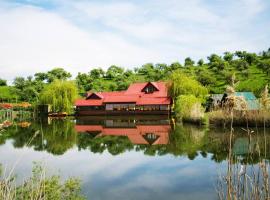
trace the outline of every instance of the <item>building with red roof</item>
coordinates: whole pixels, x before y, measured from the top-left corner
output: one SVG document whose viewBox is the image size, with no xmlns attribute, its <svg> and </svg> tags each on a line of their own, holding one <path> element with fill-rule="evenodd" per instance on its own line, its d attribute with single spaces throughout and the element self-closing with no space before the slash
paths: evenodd
<svg viewBox="0 0 270 200">
<path fill-rule="evenodd" d="M 170 112 L 172 100 L 168 95 L 166 83 L 164 82 L 147 82 L 145 83 L 135 83 L 130 85 L 126 91 L 106 92 L 92 92 L 88 93 L 85 99 L 81 99 L 77 100 L 75 104 L 76 108 L 76 115 L 89 115 L 122 114 L 169 114 Z"/>
</svg>

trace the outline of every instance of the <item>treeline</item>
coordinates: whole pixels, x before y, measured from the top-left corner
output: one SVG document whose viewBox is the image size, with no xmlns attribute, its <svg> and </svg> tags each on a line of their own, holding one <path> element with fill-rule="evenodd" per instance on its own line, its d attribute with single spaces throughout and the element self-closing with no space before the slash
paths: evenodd
<svg viewBox="0 0 270 200">
<path fill-rule="evenodd" d="M 62 68 L 56 68 L 46 72 L 40 72 L 28 77 L 16 77 L 13 82 L 13 86 L 8 86 L 5 80 L 0 79 L 0 102 L 11 102 L 20 101 L 35 102 L 39 101 L 40 94 L 45 88 L 56 80 L 72 80 L 76 86 L 81 96 L 88 91 L 107 91 L 124 90 L 133 82 L 153 81 L 168 80 L 173 71 L 177 70 L 196 80 L 208 89 L 209 93 L 223 93 L 227 85 L 230 83 L 232 75 L 235 74 L 237 83 L 236 86 L 237 91 L 252 91 L 258 96 L 265 85 L 270 83 L 270 48 L 258 54 L 244 51 L 226 52 L 222 55 L 213 54 L 207 57 L 207 60 L 200 59 L 197 63 L 189 57 L 185 59 L 183 64 L 177 62 L 169 64 L 160 63 L 156 64 L 148 63 L 133 69 L 126 69 L 114 65 L 105 70 L 98 68 L 93 69 L 87 73 L 79 73 L 73 80 L 71 74 Z"/>
</svg>

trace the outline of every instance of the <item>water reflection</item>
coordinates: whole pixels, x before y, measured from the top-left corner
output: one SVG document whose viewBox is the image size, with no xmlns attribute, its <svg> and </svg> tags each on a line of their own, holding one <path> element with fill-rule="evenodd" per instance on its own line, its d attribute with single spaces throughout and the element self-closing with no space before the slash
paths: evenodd
<svg viewBox="0 0 270 200">
<path fill-rule="evenodd" d="M 83 118 L 79 118 L 77 119 L 75 128 L 78 133 L 90 134 L 94 138 L 100 137 L 111 136 L 118 136 L 118 137 L 122 136 L 127 137 L 129 141 L 133 144 L 160 145 L 165 145 L 169 143 L 169 134 L 171 131 L 171 127 L 169 119 L 163 118 L 156 119 L 150 118 L 146 119 L 136 118 L 128 118 L 124 119 L 118 118 L 110 118 L 98 119 L 91 117 L 85 117 Z"/>
<path fill-rule="evenodd" d="M 5 143 L 6 140 L 11 139 L 12 143 L 15 148 L 21 148 L 27 146 L 33 147 L 37 151 L 46 151 L 54 155 L 63 155 L 68 149 L 76 148 L 79 150 L 89 150 L 94 153 L 102 153 L 106 151 L 113 155 L 117 155 L 131 150 L 140 151 L 147 155 L 163 155 L 170 154 L 176 156 L 185 156 L 192 160 L 199 156 L 205 157 L 209 154 L 214 162 L 221 162 L 226 160 L 228 154 L 229 138 L 228 130 L 193 126 L 189 125 L 173 124 L 171 120 L 165 117 L 152 117 L 138 116 L 136 117 L 125 117 L 124 119 L 120 117 L 89 117 L 58 119 L 46 119 L 29 122 L 13 122 L 11 126 L 5 129 L 5 132 L 0 134 L 0 145 Z M 264 135 L 262 130 L 256 130 L 249 136 L 242 128 L 236 129 L 232 140 L 233 148 L 233 154 L 241 158 L 242 162 L 253 163 L 258 162 L 259 156 L 269 159 L 270 135 L 268 129 Z"/>
<path fill-rule="evenodd" d="M 15 121 L 0 134 L 0 164 L 11 166 L 18 158 L 23 157 L 17 172 L 21 175 L 25 175 L 27 170 L 31 172 L 32 161 L 40 159 L 48 162 L 52 169 L 60 170 L 65 177 L 76 176 L 83 179 L 83 192 L 91 199 L 126 199 L 127 195 L 132 199 L 218 199 L 214 185 L 216 181 L 217 169 L 225 171 L 228 158 L 230 142 L 230 130 L 179 124 L 173 124 L 170 119 L 162 117 L 136 116 L 138 117 L 92 117 L 57 119 L 39 119 L 28 123 Z M 249 135 L 241 128 L 235 128 L 232 140 L 232 150 L 233 158 L 232 162 L 251 165 L 253 163 L 259 163 L 263 157 L 269 160 L 270 138 L 270 132 L 258 129 Z M 23 155 L 27 151 L 27 156 Z"/>
</svg>

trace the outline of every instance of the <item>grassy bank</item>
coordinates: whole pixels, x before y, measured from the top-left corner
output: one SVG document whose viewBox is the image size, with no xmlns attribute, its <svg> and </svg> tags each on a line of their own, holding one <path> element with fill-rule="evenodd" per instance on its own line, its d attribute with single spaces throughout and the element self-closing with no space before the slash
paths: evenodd
<svg viewBox="0 0 270 200">
<path fill-rule="evenodd" d="M 244 113 L 238 111 L 234 111 L 234 118 L 233 125 L 236 126 L 242 126 L 247 127 L 245 126 L 254 127 L 270 127 L 270 112 L 268 111 L 248 111 L 243 114 Z M 217 110 L 219 111 L 214 111 L 207 113 L 208 118 L 210 126 L 211 125 L 227 127 L 230 126 L 231 120 L 230 114 L 223 110 Z"/>
</svg>

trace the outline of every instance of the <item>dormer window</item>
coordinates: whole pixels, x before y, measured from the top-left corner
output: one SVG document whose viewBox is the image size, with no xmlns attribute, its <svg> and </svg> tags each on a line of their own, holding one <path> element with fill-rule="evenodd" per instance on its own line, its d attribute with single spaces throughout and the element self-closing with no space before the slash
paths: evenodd
<svg viewBox="0 0 270 200">
<path fill-rule="evenodd" d="M 158 91 L 159 91 L 159 90 L 156 84 L 151 82 L 147 83 L 146 85 L 142 90 L 142 92 L 145 92 L 147 94 L 154 93 L 152 92 Z"/>
<path fill-rule="evenodd" d="M 103 98 L 104 97 L 100 94 L 96 93 L 92 93 L 90 94 L 86 97 L 87 101 L 89 99 L 93 99 L 98 100 Z"/>
</svg>

